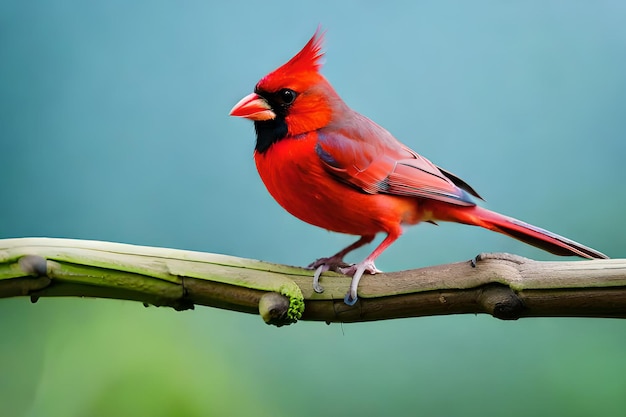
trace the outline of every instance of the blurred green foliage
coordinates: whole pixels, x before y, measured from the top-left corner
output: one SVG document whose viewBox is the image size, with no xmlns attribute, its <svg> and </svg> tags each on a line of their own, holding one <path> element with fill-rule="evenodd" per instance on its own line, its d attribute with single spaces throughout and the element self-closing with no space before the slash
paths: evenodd
<svg viewBox="0 0 626 417">
<path fill-rule="evenodd" d="M 251 160 L 254 137 L 251 124 L 227 117 L 228 109 L 266 73 L 296 53 L 320 23 L 327 29 L 327 62 L 324 73 L 350 105 L 381 124 L 414 149 L 467 180 L 489 201 L 489 207 L 556 231 L 615 257 L 625 256 L 626 228 L 622 220 L 626 204 L 624 156 L 626 152 L 626 6 L 621 2 L 354 2 L 269 3 L 153 2 L 6 2 L 0 3 L 0 237 L 48 236 L 95 239 L 215 252 L 298 265 L 332 253 L 353 239 L 306 226 L 282 211 L 265 192 Z M 341 326 L 307 322 L 280 329 L 265 326 L 258 317 L 206 308 L 181 313 L 112 300 L 43 299 L 33 306 L 27 299 L 0 299 L 0 416 L 31 416 L 396 415 L 622 416 L 626 405 L 626 322 L 618 320 L 538 319 L 503 322 L 484 316 L 436 317 Z M 423 226 L 412 229 L 377 262 L 383 271 L 468 259 L 480 251 L 508 251 L 540 260 L 554 257 L 502 236 L 458 225 Z M 353 261 L 366 254 L 369 247 L 355 254 Z"/>
</svg>

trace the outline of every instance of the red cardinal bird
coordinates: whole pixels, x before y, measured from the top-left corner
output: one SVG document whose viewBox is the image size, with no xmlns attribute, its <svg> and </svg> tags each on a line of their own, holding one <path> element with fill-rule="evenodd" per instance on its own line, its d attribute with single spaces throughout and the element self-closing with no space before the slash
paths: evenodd
<svg viewBox="0 0 626 417">
<path fill-rule="evenodd" d="M 260 177 L 275 200 L 292 215 L 306 222 L 332 231 L 360 236 L 359 240 L 329 258 L 319 259 L 309 266 L 316 269 L 313 284 L 316 291 L 323 291 L 319 284 L 319 275 L 330 268 L 354 276 L 344 302 L 350 305 L 356 303 L 358 282 L 363 274 L 380 272 L 374 264 L 375 259 L 402 234 L 402 226 L 422 222 L 449 221 L 478 226 L 498 232 L 558 255 L 575 255 L 587 258 L 607 258 L 604 254 L 554 233 L 480 207 L 473 202 L 472 196 L 481 198 L 465 181 L 435 165 L 397 140 L 385 129 L 348 107 L 325 78 L 320 74 L 323 36 L 318 30 L 299 53 L 258 82 L 253 93 L 245 97 L 234 106 L 229 115 L 253 119 L 257 138 L 254 157 Z M 362 262 L 350 266 L 342 262 L 344 256 L 351 251 L 371 242 L 379 231 L 387 236 Z"/>
</svg>

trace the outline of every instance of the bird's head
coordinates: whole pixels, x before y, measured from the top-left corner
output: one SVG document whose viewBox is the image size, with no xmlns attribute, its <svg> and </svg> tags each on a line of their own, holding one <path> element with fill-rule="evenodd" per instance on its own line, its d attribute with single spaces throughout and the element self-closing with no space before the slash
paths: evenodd
<svg viewBox="0 0 626 417">
<path fill-rule="evenodd" d="M 268 74 L 257 83 L 254 92 L 241 99 L 231 110 L 230 115 L 247 118 L 254 121 L 257 134 L 256 150 L 263 153 L 274 143 L 286 137 L 298 135 L 322 128 L 332 120 L 333 110 L 342 102 L 325 78 L 320 74 L 323 38 L 323 34 L 319 29 L 300 51 L 286 63 Z"/>
</svg>

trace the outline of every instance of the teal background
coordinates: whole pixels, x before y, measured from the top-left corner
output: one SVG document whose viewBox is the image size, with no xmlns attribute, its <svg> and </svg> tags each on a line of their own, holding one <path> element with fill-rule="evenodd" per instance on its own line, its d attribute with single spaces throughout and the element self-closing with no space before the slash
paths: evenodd
<svg viewBox="0 0 626 417">
<path fill-rule="evenodd" d="M 0 237 L 44 236 L 93 239 L 214 252 L 296 265 L 333 253 L 354 239 L 305 225 L 287 214 L 269 197 L 256 173 L 252 158 L 254 139 L 252 123 L 227 116 L 232 105 L 252 90 L 258 79 L 296 54 L 320 24 L 327 30 L 325 74 L 349 105 L 381 124 L 409 146 L 468 181 L 486 198 L 488 207 L 563 234 L 615 257 L 625 256 L 626 54 L 626 3 L 620 1 L 334 2 L 156 2 L 4 1 L 0 5 Z M 27 298 L 0 299 L 0 416 L 169 416 L 394 415 L 623 416 L 626 405 L 626 321 L 605 319 L 528 319 L 505 323 L 487 316 L 433 317 L 348 325 L 308 323 L 278 329 L 264 325 L 259 317 L 207 308 L 183 312 L 120 301 L 83 299 L 43 299 L 33 306 Z M 537 259 L 556 258 L 506 237 L 475 228 L 446 224 L 413 227 L 376 262 L 380 269 L 391 271 L 468 259 L 482 251 L 506 251 Z M 350 256 L 354 262 L 366 256 L 372 245 Z"/>
</svg>

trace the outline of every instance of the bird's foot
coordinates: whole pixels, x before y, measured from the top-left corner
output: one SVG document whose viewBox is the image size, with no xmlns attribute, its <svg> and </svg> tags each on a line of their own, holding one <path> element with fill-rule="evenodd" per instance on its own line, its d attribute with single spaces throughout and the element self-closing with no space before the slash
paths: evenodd
<svg viewBox="0 0 626 417">
<path fill-rule="evenodd" d="M 344 262 L 342 257 L 335 256 L 331 257 L 323 258 L 318 259 L 309 265 L 308 266 L 309 269 L 316 269 L 313 278 L 313 288 L 316 293 L 323 293 L 324 289 L 319 283 L 321 274 L 330 270 L 337 272 L 341 272 L 342 268 L 349 267 L 350 265 Z"/>
<path fill-rule="evenodd" d="M 359 263 L 346 267 L 340 269 L 341 272 L 347 275 L 352 275 L 352 279 L 349 290 L 344 297 L 344 303 L 350 306 L 354 305 L 358 299 L 357 294 L 358 284 L 364 273 L 374 274 L 382 272 L 375 265 L 373 261 L 367 259 Z"/>
<path fill-rule="evenodd" d="M 340 269 L 341 268 L 349 267 L 351 265 L 344 262 L 343 257 L 333 256 L 331 257 L 320 258 L 308 265 L 307 269 L 316 269 L 322 266 L 329 266 L 325 271 L 331 270 L 337 272 L 341 272 Z"/>
<path fill-rule="evenodd" d="M 373 261 L 364 261 L 358 264 L 346 265 L 339 268 L 339 272 L 340 272 L 346 275 L 354 276 L 358 272 L 359 268 L 363 268 L 362 274 L 366 272 L 370 274 L 382 273 L 383 271 L 379 270 L 375 265 Z"/>
</svg>

